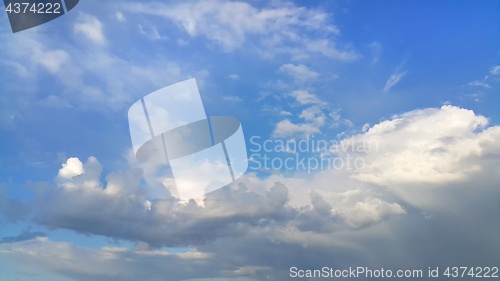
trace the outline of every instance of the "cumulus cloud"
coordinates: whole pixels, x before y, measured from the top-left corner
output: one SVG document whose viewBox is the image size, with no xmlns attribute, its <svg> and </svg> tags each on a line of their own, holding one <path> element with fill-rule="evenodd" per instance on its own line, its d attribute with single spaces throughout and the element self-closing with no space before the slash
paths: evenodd
<svg viewBox="0 0 500 281">
<path fill-rule="evenodd" d="M 352 127 L 354 126 L 350 120 L 341 118 L 339 113 L 340 109 L 334 110 L 329 109 L 328 103 L 323 101 L 315 95 L 310 93 L 306 90 L 297 90 L 287 95 L 293 97 L 297 101 L 297 105 L 291 105 L 294 106 L 308 106 L 297 116 L 307 123 L 294 123 L 288 118 L 281 121 L 276 124 L 272 136 L 274 138 L 279 138 L 295 136 L 298 137 L 307 137 L 307 135 L 317 134 L 321 134 L 321 128 L 328 123 L 330 128 L 338 127 L 341 123 L 342 124 Z M 292 115 L 291 113 L 281 111 L 280 115 Z"/>
<path fill-rule="evenodd" d="M 284 207 L 287 200 L 287 190 L 283 185 L 272 188 L 267 196 L 263 197 L 247 192 L 243 185 L 235 191 L 225 189 L 206 197 L 203 207 L 192 201 L 184 205 L 174 198 L 147 200 L 148 190 L 139 184 L 143 173 L 138 169 L 126 172 L 112 172 L 106 178 L 106 185 L 99 181 L 102 165 L 91 156 L 83 166 L 84 173 L 70 177 L 56 178 L 57 188 L 36 186 L 42 192 L 34 204 L 37 210 L 33 219 L 41 224 L 58 228 L 68 228 L 85 233 L 119 237 L 122 239 L 143 241 L 154 247 L 189 245 L 202 243 L 221 237 L 243 235 L 244 229 L 249 227 L 259 220 L 266 219 L 281 221 L 286 218 L 280 218 L 277 213 L 289 214 L 284 217 L 292 216 L 297 211 Z M 207 236 L 194 230 L 211 221 L 211 230 L 207 229 L 211 234 Z M 234 228 L 235 224 L 242 224 L 246 219 L 248 225 L 241 229 Z M 192 214 L 199 218 L 193 220 Z M 67 162 L 75 162 L 74 158 Z"/>
<path fill-rule="evenodd" d="M 276 138 L 295 136 L 293 135 L 302 136 L 300 137 L 317 133 L 321 134 L 320 128 L 326 124 L 327 117 L 319 106 L 313 105 L 303 110 L 299 116 L 299 118 L 303 119 L 309 123 L 298 124 L 294 124 L 288 119 L 283 120 L 276 124 L 272 137 Z M 317 98 L 313 95 L 311 95 L 306 92 L 297 93 L 297 101 L 307 104 L 311 101 Z M 281 115 L 292 115 L 285 112 L 281 111 Z"/>
<path fill-rule="evenodd" d="M 291 227 L 300 231 L 313 231 L 307 221 L 311 219 L 323 221 L 323 226 L 315 226 L 320 233 L 370 226 L 390 217 L 389 211 L 380 211 L 376 205 L 373 209 L 356 207 L 356 203 L 360 198 L 336 206 L 335 212 L 324 212 L 325 208 L 332 209 L 330 203 L 322 202 L 322 195 L 314 192 L 309 194 L 313 208 L 306 208 L 308 201 L 290 205 L 290 192 L 286 185 L 280 182 L 294 182 L 279 176 L 264 182 L 251 174 L 236 185 L 228 186 L 206 195 L 201 204 L 192 200 L 184 203 L 173 197 L 156 198 L 148 200 L 149 190 L 141 185 L 142 172 L 139 168 L 125 172 L 112 172 L 106 176 L 106 185 L 100 181 L 102 166 L 94 157 L 90 157 L 81 167 L 78 158 L 69 158 L 62 171 L 77 167 L 78 172 L 70 174 L 61 173 L 55 180 L 56 186 L 33 182 L 29 187 L 35 194 L 35 198 L 28 204 L 22 204 L 24 214 L 31 211 L 32 221 L 50 228 L 61 228 L 70 229 L 85 234 L 101 235 L 136 242 L 143 242 L 154 248 L 203 245 L 220 238 L 234 238 L 243 237 L 250 231 L 276 239 L 279 234 Z M 368 193 L 359 192 L 360 196 L 373 196 Z M 201 232 L 196 230 L 201 227 L 205 230 Z M 393 211 L 395 215 L 404 213 Z M 377 203 L 385 206 L 382 200 Z M 369 211 L 378 213 L 369 215 Z"/>
<path fill-rule="evenodd" d="M 390 187 L 410 201 L 418 204 L 423 203 L 424 198 L 414 197 L 410 190 L 418 193 L 417 189 L 405 189 L 401 187 L 408 185 L 415 186 L 438 187 L 443 184 L 458 183 L 465 181 L 479 173 L 483 173 L 498 160 L 500 153 L 500 147 L 496 141 L 500 136 L 500 127 L 496 126 L 486 128 L 488 119 L 471 111 L 448 105 L 438 108 L 412 111 L 375 125 L 365 133 L 342 142 L 372 144 L 372 150 L 368 153 L 362 152 L 367 165 L 365 169 L 358 171 L 354 177 L 362 181 Z M 488 166 L 482 159 L 491 158 L 491 162 Z M 357 149 L 353 147 L 354 153 Z"/>
<path fill-rule="evenodd" d="M 69 158 L 66 163 L 62 164 L 63 167 L 59 170 L 58 178 L 59 177 L 60 178 L 69 179 L 82 174 L 84 173 L 83 164 L 78 158 L 74 157 L 73 158 Z"/>
<path fill-rule="evenodd" d="M 327 118 L 323 111 L 320 108 L 316 106 L 312 106 L 303 110 L 299 117 L 304 119 L 304 120 L 312 122 L 318 126 L 319 127 L 324 126 Z"/>
<path fill-rule="evenodd" d="M 346 215 L 347 219 L 347 224 L 354 228 L 357 228 L 373 224 L 381 221 L 391 216 L 398 215 L 406 214 L 406 211 L 402 207 L 402 206 L 396 203 L 389 203 L 382 200 L 378 198 L 367 198 L 362 202 L 357 202 L 352 210 L 351 208 Z"/>
<path fill-rule="evenodd" d="M 287 74 L 292 76 L 295 80 L 299 81 L 303 81 L 310 80 L 317 78 L 320 74 L 316 72 L 311 70 L 306 66 L 304 65 L 300 65 L 296 66 L 292 64 L 285 64 L 280 67 L 279 71 Z"/>
<path fill-rule="evenodd" d="M 97 45 L 102 45 L 106 44 L 106 40 L 103 33 L 103 26 L 101 22 L 94 16 L 82 13 L 80 13 L 78 17 L 76 22 L 73 27 L 74 33 L 77 34 L 81 33 L 94 43 L 99 44 Z"/>
</svg>

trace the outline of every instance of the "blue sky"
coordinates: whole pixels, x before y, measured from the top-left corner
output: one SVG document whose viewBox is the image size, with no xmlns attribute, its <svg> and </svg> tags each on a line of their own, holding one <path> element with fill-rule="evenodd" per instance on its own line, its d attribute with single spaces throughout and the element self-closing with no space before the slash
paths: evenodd
<svg viewBox="0 0 500 281">
<path fill-rule="evenodd" d="M 152 280 L 171 271 L 173 280 L 240 278 L 244 280 L 260 280 L 268 277 L 287 281 L 287 267 L 342 266 L 365 263 L 375 266 L 438 266 L 448 259 L 467 263 L 493 261 L 499 254 L 479 252 L 499 240 L 493 234 L 500 226 L 480 223 L 498 215 L 498 190 L 500 149 L 495 142 L 499 135 L 500 39 L 500 3 L 496 1 L 245 1 L 81 1 L 75 9 L 52 22 L 12 35 L 6 14 L 0 14 L 0 90 L 0 238 L 0 277 L 6 280 L 55 280 L 116 280 L 124 278 Z M 368 166 L 360 171 L 316 171 L 309 175 L 302 170 L 250 171 L 237 183 L 207 197 L 225 201 L 222 207 L 210 204 L 178 205 L 165 189 L 171 175 L 167 167 L 147 166 L 134 159 L 126 112 L 134 102 L 153 91 L 195 77 L 208 115 L 232 115 L 241 121 L 249 150 L 252 135 L 271 140 L 300 140 L 310 135 L 327 140 L 377 140 L 381 150 L 363 156 Z M 408 241 L 416 231 L 422 234 L 418 241 L 436 245 L 446 239 L 437 229 L 439 224 L 457 228 L 456 221 L 482 229 L 464 234 L 449 233 L 451 242 L 428 264 L 427 246 L 417 250 Z M 21 248 L 53 254 L 68 251 L 69 263 L 49 263 L 19 254 Z M 401 261 L 377 255 L 376 243 L 389 246 L 394 255 L 416 250 L 416 254 Z M 71 178 L 61 178 L 59 170 L 72 167 L 68 159 L 76 157 L 86 172 Z M 112 255 L 116 260 L 95 270 L 92 255 Z M 466 253 L 452 248 L 469 238 L 477 239 L 463 247 L 472 251 L 469 261 L 456 255 Z M 279 263 L 266 258 L 266 248 L 274 250 L 275 256 L 293 256 Z M 154 207 L 135 216 L 146 200 Z M 174 253 L 155 258 L 145 252 Z M 126 259 L 135 263 L 121 275 Z M 202 263 L 197 274 L 186 273 Z M 387 241 L 395 236 L 399 249 Z M 116 194 L 103 187 L 118 186 Z M 469 193 L 474 186 L 481 187 L 473 196 Z M 173 268 L 161 268 L 161 263 L 168 262 Z M 33 240 L 41 231 L 46 237 Z M 220 257 L 221 265 L 211 266 Z M 319 264 L 322 257 L 330 262 Z"/>
</svg>

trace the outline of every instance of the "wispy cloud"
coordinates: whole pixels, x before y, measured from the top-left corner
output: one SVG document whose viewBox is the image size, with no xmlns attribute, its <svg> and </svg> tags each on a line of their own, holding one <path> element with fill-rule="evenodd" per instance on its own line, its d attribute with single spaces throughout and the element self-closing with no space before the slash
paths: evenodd
<svg viewBox="0 0 500 281">
<path fill-rule="evenodd" d="M 77 19 L 77 21 L 74 25 L 73 29 L 75 33 L 80 33 L 84 35 L 93 42 L 100 45 L 104 45 L 106 42 L 103 32 L 103 26 L 101 22 L 94 16 L 82 13 L 81 12 Z"/>
<path fill-rule="evenodd" d="M 239 102 L 243 101 L 243 99 L 237 96 L 226 96 L 223 98 L 225 101 L 234 102 Z"/>
<path fill-rule="evenodd" d="M 115 18 L 120 22 L 124 22 L 126 20 L 124 16 L 121 12 L 117 11 L 115 15 Z"/>
<path fill-rule="evenodd" d="M 307 66 L 303 65 L 298 65 L 296 66 L 292 64 L 285 64 L 280 67 L 279 71 L 287 74 L 293 77 L 297 81 L 302 81 L 311 80 L 316 78 L 320 75 L 317 72 L 310 70 Z"/>
<path fill-rule="evenodd" d="M 189 41 L 181 39 L 181 38 L 177 39 L 176 41 L 179 46 L 185 46 L 189 45 Z"/>
<path fill-rule="evenodd" d="M 296 124 L 292 123 L 289 119 L 285 119 L 277 124 L 273 132 L 273 137 L 276 138 L 284 137 L 288 137 L 292 136 L 296 134 L 305 135 L 316 134 L 320 134 L 321 132 L 317 125 L 312 123 L 300 124 Z"/>
<path fill-rule="evenodd" d="M 295 98 L 301 105 L 312 104 L 321 104 L 325 103 L 315 95 L 310 93 L 306 90 L 296 90 L 289 94 L 291 96 Z"/>
<path fill-rule="evenodd" d="M 138 26 L 140 33 L 144 35 L 148 38 L 152 40 L 156 40 L 167 39 L 161 36 L 156 28 L 151 26 L 145 27 L 143 25 L 139 24 Z"/>
<path fill-rule="evenodd" d="M 481 81 L 478 80 L 471 82 L 467 85 L 472 86 L 478 86 L 486 88 L 491 88 L 493 87 L 488 84 L 484 83 L 484 81 Z"/>
<path fill-rule="evenodd" d="M 407 73 L 407 71 L 406 71 L 399 73 L 397 72 L 391 75 L 389 79 L 387 81 L 385 86 L 383 90 L 384 92 L 388 92 L 390 88 L 391 88 L 397 84 Z"/>
<path fill-rule="evenodd" d="M 335 43 L 332 42 L 326 39 L 316 40 L 310 41 L 306 43 L 306 47 L 309 51 L 321 53 L 324 56 L 339 60 L 350 61 L 358 59 L 360 55 L 353 51 L 344 50 L 342 51 L 336 48 Z"/>
<path fill-rule="evenodd" d="M 372 64 L 377 63 L 379 60 L 382 53 L 382 44 L 379 42 L 373 42 L 367 46 L 371 50 L 372 54 Z"/>
<path fill-rule="evenodd" d="M 320 54 L 329 58 L 348 61 L 358 59 L 359 55 L 355 51 L 338 48 L 329 35 L 340 33 L 337 27 L 331 23 L 331 15 L 316 9 L 309 9 L 290 3 L 269 2 L 264 8 L 255 7 L 249 3 L 233 1 L 209 0 L 207 1 L 190 1 L 178 3 L 147 3 L 139 2 L 123 4 L 124 9 L 132 13 L 139 13 L 160 16 L 175 24 L 181 29 L 188 33 L 191 37 L 202 36 L 221 47 L 222 51 L 231 52 L 245 45 L 251 36 L 259 36 L 258 44 L 252 44 L 250 49 L 255 49 L 263 58 L 269 58 L 279 54 L 288 54 L 295 59 L 303 59 L 308 58 L 310 54 Z M 304 32 L 312 30 L 321 31 L 324 35 L 314 39 L 310 37 L 310 32 Z"/>
<path fill-rule="evenodd" d="M 229 77 L 227 78 L 234 80 L 239 80 L 239 76 L 236 74 L 231 74 L 227 76 Z"/>
<path fill-rule="evenodd" d="M 493 75 L 500 75 L 500 66 L 495 66 L 490 69 L 490 73 Z"/>
</svg>

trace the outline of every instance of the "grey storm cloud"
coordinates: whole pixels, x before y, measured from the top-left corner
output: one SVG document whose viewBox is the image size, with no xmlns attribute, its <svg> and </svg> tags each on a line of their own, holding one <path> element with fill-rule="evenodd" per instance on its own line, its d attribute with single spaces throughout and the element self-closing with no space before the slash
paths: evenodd
<svg viewBox="0 0 500 281">
<path fill-rule="evenodd" d="M 250 191 L 244 183 L 227 187 L 209 194 L 203 199 L 204 207 L 191 200 L 184 203 L 173 197 L 146 200 L 149 191 L 139 183 L 143 174 L 140 168 L 124 172 L 111 172 L 106 178 L 106 186 L 98 180 L 103 166 L 91 156 L 84 165 L 75 158 L 68 160 L 56 179 L 56 185 L 32 183 L 30 187 L 37 195 L 28 206 L 32 208 L 31 218 L 33 222 L 53 228 L 69 229 L 86 234 L 102 235 L 118 239 L 144 242 L 153 247 L 197 246 L 225 237 L 241 237 L 250 232 L 255 232 L 265 236 L 284 230 L 290 227 L 295 227 L 300 231 L 328 233 L 345 229 L 365 227 L 380 221 L 369 220 L 360 225 L 349 224 L 349 217 L 339 212 L 335 212 L 330 204 L 324 200 L 319 193 L 314 192 L 310 194 L 312 205 L 297 208 L 288 205 L 290 197 L 288 188 L 278 181 L 263 195 Z M 397 203 L 398 209 L 385 211 L 384 219 L 405 213 Z M 376 203 L 392 205 L 379 199 Z"/>
</svg>

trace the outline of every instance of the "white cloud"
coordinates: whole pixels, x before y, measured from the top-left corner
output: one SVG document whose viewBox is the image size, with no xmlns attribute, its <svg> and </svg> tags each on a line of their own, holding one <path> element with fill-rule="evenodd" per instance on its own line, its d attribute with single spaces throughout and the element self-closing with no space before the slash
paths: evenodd
<svg viewBox="0 0 500 281">
<path fill-rule="evenodd" d="M 232 50 L 242 45 L 245 39 L 246 33 L 255 34 L 266 34 L 280 32 L 283 30 L 288 30 L 290 26 L 300 26 L 317 29 L 333 28 L 325 24 L 326 14 L 303 9 L 290 5 L 279 7 L 259 10 L 244 2 L 214 1 L 193 1 L 174 5 L 165 5 L 157 3 L 134 3 L 127 6 L 131 12 L 151 14 L 161 16 L 171 20 L 177 24 L 192 36 L 201 34 L 221 45 L 225 50 Z"/>
<path fill-rule="evenodd" d="M 140 33 L 144 35 L 151 40 L 158 40 L 167 39 L 160 35 L 157 29 L 151 26 L 145 27 L 139 24 L 138 26 Z"/>
<path fill-rule="evenodd" d="M 185 46 L 189 45 L 189 41 L 181 39 L 181 38 L 177 39 L 176 41 L 179 46 Z"/>
<path fill-rule="evenodd" d="M 163 16 L 173 21 L 183 28 L 192 36 L 202 34 L 222 45 L 226 50 L 231 50 L 243 43 L 245 32 L 262 32 L 264 22 L 252 21 L 256 19 L 257 10 L 245 3 L 237 2 L 208 1 L 204 2 L 188 2 L 173 6 L 170 5 L 134 3 L 129 6 L 130 11 Z"/>
<path fill-rule="evenodd" d="M 11 61 L 5 61 L 4 64 L 10 67 L 13 72 L 17 75 L 24 78 L 28 78 L 32 77 L 32 73 L 30 73 L 26 67 L 21 64 L 17 62 Z"/>
<path fill-rule="evenodd" d="M 484 83 L 484 81 L 482 82 L 477 80 L 475 81 L 474 81 L 468 84 L 470 86 L 478 86 L 486 88 L 493 88 L 488 84 Z M 485 79 L 486 81 L 486 78 Z"/>
<path fill-rule="evenodd" d="M 154 90 L 176 82 L 195 77 L 201 89 L 204 80 L 208 73 L 204 70 L 189 70 L 190 75 L 186 75 L 177 63 L 157 57 L 144 60 L 137 60 L 133 58 L 124 59 L 113 54 L 107 48 L 98 48 L 90 52 L 85 48 L 78 48 L 78 45 L 70 48 L 65 48 L 67 42 L 51 42 L 35 36 L 28 37 L 17 37 L 5 43 L 5 47 L 10 55 L 1 59 L 11 68 L 15 67 L 13 72 L 19 77 L 20 84 L 27 84 L 35 88 L 40 86 L 37 78 L 40 71 L 48 71 L 64 89 L 39 100 L 35 97 L 24 97 L 23 106 L 32 105 L 38 105 L 97 110 L 120 110 L 139 98 L 144 89 Z M 53 45 L 59 46 L 64 49 L 47 47 Z M 25 92 L 27 88 L 23 88 L 20 92 Z"/>
<path fill-rule="evenodd" d="M 495 66 L 490 69 L 490 73 L 493 75 L 500 75 L 500 66 Z"/>
<path fill-rule="evenodd" d="M 367 46 L 371 49 L 372 55 L 372 64 L 377 63 L 379 60 L 382 53 L 382 46 L 380 42 L 373 42 Z"/>
<path fill-rule="evenodd" d="M 236 275 L 243 275 L 241 276 L 250 275 L 255 275 L 256 272 L 261 271 L 270 271 L 274 269 L 272 267 L 264 266 L 244 266 L 237 269 L 232 272 Z"/>
<path fill-rule="evenodd" d="M 280 138 L 296 136 L 297 137 L 307 137 L 307 135 L 311 135 L 316 133 L 321 134 L 321 128 L 328 123 L 330 128 L 336 128 L 342 124 L 350 127 L 354 126 L 350 120 L 342 119 L 339 113 L 340 109 L 332 111 L 327 115 L 325 112 L 327 110 L 324 106 L 326 103 L 319 101 L 316 104 L 308 102 L 312 97 L 307 96 L 300 96 L 300 100 L 306 104 L 313 104 L 303 110 L 298 117 L 304 120 L 307 123 L 296 124 L 287 119 L 283 120 L 276 124 L 272 136 L 274 138 Z M 291 113 L 282 111 L 280 115 L 292 115 Z"/>
<path fill-rule="evenodd" d="M 425 199 L 409 193 L 410 189 L 406 189 L 402 186 L 424 186 L 428 189 L 432 186 L 438 186 L 445 184 L 462 182 L 489 167 L 479 159 L 492 157 L 490 165 L 494 165 L 500 155 L 500 146 L 496 141 L 500 136 L 500 127 L 496 126 L 485 129 L 488 121 L 484 116 L 476 115 L 472 111 L 448 105 L 437 109 L 433 108 L 409 112 L 374 126 L 365 133 L 343 141 L 346 145 L 350 141 L 361 141 L 366 144 L 372 142 L 372 151 L 363 154 L 366 161 L 366 168 L 356 173 L 355 178 L 368 182 L 389 187 L 412 203 L 419 204 Z"/>
<path fill-rule="evenodd" d="M 116 19 L 120 22 L 124 22 L 126 20 L 124 16 L 121 12 L 117 11 L 115 15 Z"/>
<path fill-rule="evenodd" d="M 265 58 L 270 58 L 279 53 L 289 54 L 294 59 L 303 59 L 308 58 L 310 53 L 318 53 L 334 59 L 347 60 L 352 60 L 359 57 L 354 51 L 345 51 L 337 49 L 334 43 L 327 39 L 315 40 L 308 39 L 308 33 L 303 30 L 319 30 L 325 32 L 325 37 L 329 34 L 339 34 L 338 29 L 330 23 L 330 15 L 321 11 L 298 7 L 291 3 L 270 2 L 263 8 L 257 8 L 246 2 L 215 0 L 207 1 L 190 1 L 173 4 L 147 3 L 133 3 L 125 4 L 124 8 L 133 13 L 141 13 L 163 17 L 174 23 L 193 37 L 202 35 L 210 41 L 222 47 L 223 51 L 230 52 L 245 45 L 248 37 L 256 35 L 260 37 L 258 45 L 254 44 L 248 45 L 253 49 L 258 46 L 256 52 Z"/>
<path fill-rule="evenodd" d="M 313 124 L 294 124 L 289 121 L 291 120 L 285 119 L 277 124 L 273 132 L 273 138 L 287 137 L 295 135 L 295 134 L 308 135 L 317 133 L 320 134 L 321 132 L 317 125 Z"/>
<path fill-rule="evenodd" d="M 317 78 L 320 74 L 316 72 L 311 70 L 306 66 L 304 65 L 300 65 L 296 66 L 292 64 L 285 64 L 280 67 L 279 71 L 287 74 L 290 75 L 296 79 L 294 80 L 302 81 L 311 80 Z"/>
<path fill-rule="evenodd" d="M 364 133 L 368 131 L 370 127 L 370 125 L 371 124 L 367 123 L 365 124 L 364 124 L 362 128 L 362 132 Z"/>
<path fill-rule="evenodd" d="M 322 39 L 320 40 L 315 40 L 307 42 L 306 45 L 307 50 L 314 52 L 320 53 L 325 56 L 331 58 L 341 60 L 350 61 L 358 59 L 361 56 L 353 51 L 342 51 L 336 48 L 335 43 L 332 42 L 326 39 Z"/>
<path fill-rule="evenodd" d="M 106 40 L 103 34 L 103 26 L 101 22 L 94 16 L 82 13 L 80 13 L 78 17 L 76 22 L 73 27 L 74 33 L 76 34 L 80 33 L 84 35 L 93 42 L 97 44 L 102 45 L 106 44 Z"/>
<path fill-rule="evenodd" d="M 13 67 L 16 74 L 23 78 L 31 78 L 36 77 L 38 67 L 41 66 L 51 74 L 61 74 L 61 69 L 68 65 L 71 61 L 71 55 L 67 52 L 61 49 L 49 49 L 39 42 L 28 37 L 19 37 L 14 40 L 10 40 L 6 47 L 9 51 L 9 57 L 4 58 L 6 66 Z"/>
<path fill-rule="evenodd" d="M 52 73 L 56 73 L 60 70 L 61 65 L 69 61 L 69 54 L 62 50 L 49 51 L 47 52 L 40 51 L 40 49 L 34 49 L 35 53 L 33 55 L 33 60 L 44 66 Z"/>
<path fill-rule="evenodd" d="M 347 224 L 353 228 L 357 228 L 379 222 L 392 216 L 402 215 L 407 213 L 402 207 L 402 206 L 396 203 L 389 203 L 382 200 L 378 198 L 372 198 L 368 197 L 362 202 L 357 202 L 353 209 L 348 210 L 345 214 Z"/>
<path fill-rule="evenodd" d="M 223 98 L 225 101 L 234 102 L 239 102 L 243 101 L 243 99 L 237 96 L 226 96 Z"/>
<path fill-rule="evenodd" d="M 40 105 L 47 107 L 58 108 L 73 108 L 73 105 L 66 100 L 58 96 L 52 95 L 50 95 L 45 99 L 40 102 Z"/>
<path fill-rule="evenodd" d="M 341 118 L 339 111 L 341 110 L 336 110 L 331 112 L 330 111 L 329 116 L 335 121 L 339 121 Z"/>
<path fill-rule="evenodd" d="M 400 81 L 402 77 L 404 77 L 407 73 L 407 71 L 405 71 L 401 73 L 396 72 L 396 73 L 391 75 L 389 79 L 388 79 L 384 88 L 383 91 L 386 92 Z"/>
<path fill-rule="evenodd" d="M 478 91 L 478 92 L 471 94 L 467 94 L 464 96 L 472 99 L 476 102 L 481 102 L 480 96 L 481 97 L 485 95 L 485 93 L 481 91 Z"/>
<path fill-rule="evenodd" d="M 83 189 L 91 191 L 92 190 L 98 190 L 102 188 L 102 185 L 99 180 L 94 178 L 101 173 L 102 167 L 95 157 L 89 157 L 86 163 L 84 165 L 77 157 L 72 157 L 67 160 L 67 162 L 62 164 L 62 167 L 59 171 L 58 176 L 55 181 L 59 187 L 69 190 Z M 111 192 L 111 188 L 109 191 Z"/>
<path fill-rule="evenodd" d="M 316 95 L 312 94 L 305 90 L 297 90 L 287 95 L 295 98 L 300 105 L 307 105 L 308 107 L 302 110 L 302 112 L 297 116 L 307 122 L 306 123 L 296 124 L 288 119 L 283 120 L 276 124 L 272 136 L 276 138 L 294 136 L 305 137 L 308 135 L 321 132 L 320 128 L 324 126 L 328 123 L 331 128 L 336 128 L 341 124 L 347 125 L 353 127 L 352 122 L 346 119 L 342 119 L 339 113 L 340 109 L 325 113 L 328 109 L 328 103 L 321 100 Z M 285 111 L 281 111 L 280 115 L 293 115 L 289 112 Z"/>
<path fill-rule="evenodd" d="M 316 106 L 312 106 L 303 110 L 299 117 L 302 118 L 307 121 L 312 122 L 317 126 L 319 127 L 324 126 L 327 118 L 326 116 L 320 108 Z"/>
<path fill-rule="evenodd" d="M 312 104 L 324 104 L 324 102 L 319 99 L 316 95 L 310 93 L 306 90 L 297 90 L 290 93 L 290 96 L 294 97 L 301 105 Z"/>
<path fill-rule="evenodd" d="M 69 158 L 66 163 L 62 164 L 62 168 L 59 171 L 58 177 L 61 178 L 66 179 L 70 179 L 76 176 L 80 175 L 84 173 L 83 164 L 78 158 L 74 157 L 73 158 Z"/>
<path fill-rule="evenodd" d="M 344 119 L 343 118 L 342 123 L 347 126 L 352 128 L 353 126 L 354 128 L 354 124 L 348 119 Z"/>
<path fill-rule="evenodd" d="M 236 74 L 232 74 L 228 75 L 228 79 L 229 78 L 233 80 L 239 80 L 239 76 Z"/>
</svg>

